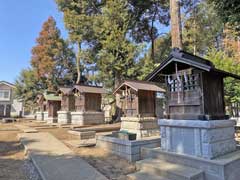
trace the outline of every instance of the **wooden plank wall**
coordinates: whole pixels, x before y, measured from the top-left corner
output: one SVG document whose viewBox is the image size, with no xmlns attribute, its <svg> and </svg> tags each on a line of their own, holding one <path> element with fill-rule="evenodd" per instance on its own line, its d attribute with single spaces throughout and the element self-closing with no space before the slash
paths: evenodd
<svg viewBox="0 0 240 180">
<path fill-rule="evenodd" d="M 155 92 L 149 91 L 145 91 L 141 90 L 138 92 L 139 104 L 139 114 L 142 116 L 155 116 Z"/>
<path fill-rule="evenodd" d="M 206 115 L 215 116 L 224 116 L 225 114 L 224 94 L 224 92 L 223 87 L 224 89 L 223 81 L 223 77 L 220 76 L 216 74 L 210 73 L 204 72 L 206 73 L 203 73 L 203 83 L 204 101 L 204 110 Z"/>
<path fill-rule="evenodd" d="M 101 94 L 93 93 L 85 93 L 85 110 L 88 111 L 101 111 Z"/>
</svg>

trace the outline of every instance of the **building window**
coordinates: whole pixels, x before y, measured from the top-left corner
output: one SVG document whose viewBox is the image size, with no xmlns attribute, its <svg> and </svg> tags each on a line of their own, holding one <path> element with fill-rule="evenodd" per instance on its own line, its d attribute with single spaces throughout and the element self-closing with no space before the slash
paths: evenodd
<svg viewBox="0 0 240 180">
<path fill-rule="evenodd" d="M 10 91 L 8 90 L 0 90 L 0 100 L 10 100 Z"/>
</svg>

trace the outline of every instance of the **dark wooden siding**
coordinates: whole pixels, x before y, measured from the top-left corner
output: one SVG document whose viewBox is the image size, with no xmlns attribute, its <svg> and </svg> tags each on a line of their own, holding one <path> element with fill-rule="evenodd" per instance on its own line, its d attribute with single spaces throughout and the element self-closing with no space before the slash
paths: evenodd
<svg viewBox="0 0 240 180">
<path fill-rule="evenodd" d="M 139 106 L 139 114 L 142 116 L 155 116 L 155 92 L 151 91 L 140 91 L 138 92 Z"/>
<path fill-rule="evenodd" d="M 224 94 L 223 87 L 224 89 L 223 81 L 223 77 L 220 76 L 214 73 L 210 73 L 204 72 L 202 78 L 204 102 L 204 107 L 205 115 L 209 116 L 210 119 L 220 118 L 224 116 L 225 114 Z"/>
<path fill-rule="evenodd" d="M 85 93 L 85 110 L 88 111 L 101 111 L 101 94 L 93 93 Z"/>
<path fill-rule="evenodd" d="M 57 110 L 58 112 L 61 108 L 61 101 L 48 101 L 48 117 L 57 117 Z"/>
<path fill-rule="evenodd" d="M 75 109 L 75 99 L 74 95 L 63 95 L 62 97 L 61 106 L 61 110 L 66 111 L 74 111 Z"/>
</svg>

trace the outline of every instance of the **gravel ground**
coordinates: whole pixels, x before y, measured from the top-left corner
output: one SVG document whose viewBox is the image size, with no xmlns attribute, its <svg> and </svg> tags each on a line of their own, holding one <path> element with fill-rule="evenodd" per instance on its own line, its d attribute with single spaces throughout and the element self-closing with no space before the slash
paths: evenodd
<svg viewBox="0 0 240 180">
<path fill-rule="evenodd" d="M 27 161 L 26 159 L 23 165 L 23 170 L 26 176 L 27 180 L 42 180 L 42 179 L 39 174 L 37 170 L 32 162 L 32 161 L 27 159 Z"/>
</svg>

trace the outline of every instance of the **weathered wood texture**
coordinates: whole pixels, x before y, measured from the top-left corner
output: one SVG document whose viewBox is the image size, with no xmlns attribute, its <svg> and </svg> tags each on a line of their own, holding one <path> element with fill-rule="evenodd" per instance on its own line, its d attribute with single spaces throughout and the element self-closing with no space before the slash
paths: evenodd
<svg viewBox="0 0 240 180">
<path fill-rule="evenodd" d="M 48 117 L 57 117 L 57 110 L 58 112 L 61 108 L 61 101 L 48 101 L 48 109 L 47 107 L 48 111 Z"/>
<path fill-rule="evenodd" d="M 85 93 L 85 107 L 86 111 L 101 111 L 101 94 L 93 93 Z"/>
<path fill-rule="evenodd" d="M 137 92 L 132 91 L 128 91 L 132 93 L 129 94 L 124 96 L 121 96 L 121 108 L 125 116 L 140 116 L 144 117 L 149 116 L 155 116 L 155 103 L 156 99 L 155 92 L 151 91 L 147 91 L 141 90 Z"/>
<path fill-rule="evenodd" d="M 75 99 L 74 95 L 62 95 L 61 108 L 61 110 L 66 111 L 74 111 L 75 109 Z"/>
<path fill-rule="evenodd" d="M 203 74 L 202 72 L 202 83 L 204 106 L 204 114 L 208 115 L 208 116 L 213 118 L 216 117 L 224 117 L 225 113 L 224 93 L 224 90 L 223 77 L 216 74 L 204 72 Z"/>
<path fill-rule="evenodd" d="M 75 101 L 75 107 L 76 111 L 101 111 L 101 94 L 93 93 L 80 93 L 80 96 L 76 96 Z"/>
<path fill-rule="evenodd" d="M 155 116 L 155 105 L 156 97 L 156 93 L 152 91 L 140 91 L 138 92 L 139 102 L 139 114 L 143 116 Z"/>
<path fill-rule="evenodd" d="M 196 71 L 192 70 L 191 74 L 187 74 L 187 76 L 180 75 L 181 83 L 177 80 L 176 75 L 172 75 L 173 82 L 170 84 L 168 84 L 167 99 L 167 118 L 174 119 L 203 119 L 207 120 L 216 119 L 224 119 L 225 117 L 224 99 L 223 84 L 223 77 L 213 73 Z M 189 70 L 186 70 L 185 73 L 187 72 L 189 73 Z"/>
</svg>

